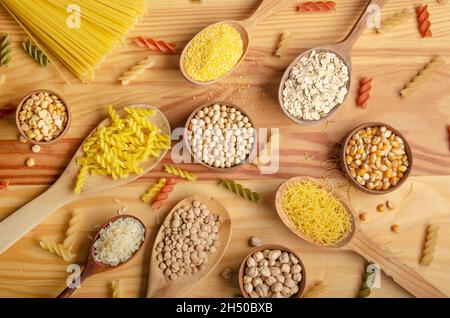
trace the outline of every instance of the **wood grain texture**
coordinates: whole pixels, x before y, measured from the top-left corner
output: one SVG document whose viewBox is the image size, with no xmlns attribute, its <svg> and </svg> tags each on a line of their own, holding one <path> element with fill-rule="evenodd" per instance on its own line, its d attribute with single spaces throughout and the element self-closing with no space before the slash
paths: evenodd
<svg viewBox="0 0 450 318">
<path fill-rule="evenodd" d="M 12 35 L 15 49 L 11 68 L 0 70 L 7 75 L 7 81 L 0 89 L 0 109 L 14 107 L 27 92 L 43 87 L 54 90 L 66 98 L 74 113 L 72 126 L 64 140 L 42 149 L 39 154 L 31 154 L 30 145 L 19 143 L 13 115 L 0 120 L 0 179 L 6 178 L 11 181 L 12 190 L 0 194 L 0 220 L 39 194 L 61 174 L 83 139 L 106 115 L 105 104 L 112 103 L 116 107 L 139 103 L 155 105 L 165 113 L 173 128 L 183 126 L 190 113 L 197 107 L 209 101 L 227 100 L 244 108 L 259 127 L 281 128 L 280 171 L 273 175 L 260 175 L 256 167 L 249 165 L 223 175 L 199 165 L 182 165 L 198 175 L 200 180 L 194 184 L 181 182 L 163 210 L 154 212 L 138 198 L 154 180 L 162 176 L 162 166 L 129 185 L 78 201 L 59 210 L 0 257 L 0 296 L 55 297 L 63 288 L 66 275 L 64 263 L 39 247 L 37 241 L 44 235 L 62 238 L 72 208 L 79 207 L 86 211 L 83 223 L 83 233 L 95 233 L 93 226 L 102 223 L 123 205 L 129 206 L 129 212 L 144 220 L 149 228 L 146 250 L 126 267 L 114 272 L 92 277 L 74 297 L 109 297 L 108 283 L 113 279 L 121 279 L 126 297 L 146 296 L 148 261 L 156 227 L 173 204 L 187 195 L 197 194 L 212 195 L 228 208 L 234 225 L 232 241 L 224 258 L 213 274 L 194 289 L 189 296 L 230 296 L 239 290 L 237 280 L 225 281 L 219 274 L 227 265 L 236 269 L 249 250 L 246 241 L 250 235 L 258 235 L 266 243 L 282 244 L 300 253 L 307 269 L 310 283 L 323 278 L 328 286 L 325 297 L 352 297 L 357 294 L 364 265 L 362 258 L 349 251 L 322 251 L 303 242 L 287 230 L 277 218 L 273 203 L 276 188 L 285 179 L 299 175 L 322 176 L 327 173 L 327 168 L 322 162 L 350 130 L 359 124 L 369 121 L 386 122 L 401 131 L 411 144 L 415 162 L 411 178 L 402 188 L 387 196 L 374 196 L 351 192 L 351 201 L 357 211 L 365 210 L 369 215 L 369 221 L 361 227 L 367 235 L 416 270 L 445 293 L 449 294 L 450 242 L 444 238 L 449 234 L 450 160 L 446 128 L 450 120 L 450 65 L 445 65 L 412 97 L 403 100 L 398 93 L 409 80 L 419 72 L 432 56 L 439 54 L 450 62 L 450 7 L 430 2 L 429 6 L 433 27 L 433 38 L 421 39 L 414 19 L 386 34 L 379 35 L 367 29 L 353 48 L 353 84 L 346 102 L 329 123 L 314 127 L 299 127 L 286 117 L 277 102 L 278 85 L 284 70 L 295 57 L 306 49 L 342 40 L 355 22 L 365 5 L 365 1 L 337 0 L 337 11 L 326 16 L 319 14 L 298 15 L 294 4 L 255 27 L 252 34 L 253 43 L 245 60 L 233 75 L 209 87 L 197 87 L 184 80 L 178 69 L 178 56 L 154 55 L 156 66 L 126 88 L 116 79 L 149 52 L 134 45 L 132 40 L 136 35 L 152 36 L 175 42 L 181 48 L 198 32 L 209 24 L 223 20 L 239 20 L 247 18 L 256 7 L 258 0 L 210 0 L 197 4 L 187 0 L 152 0 L 148 13 L 130 34 L 125 46 L 118 49 L 109 57 L 91 84 L 83 85 L 70 75 L 72 85 L 65 84 L 54 68 L 42 70 L 20 49 L 19 44 L 26 36 L 7 14 L 0 8 L 0 31 Z M 263 203 L 260 207 L 246 202 L 215 186 L 214 180 L 224 177 L 251 181 L 244 184 L 262 193 Z M 441 224 L 442 234 L 433 264 L 428 268 L 418 266 L 426 225 L 431 222 Z M 374 78 L 374 88 L 370 106 L 363 110 L 354 106 L 358 79 L 369 75 Z M 381 289 L 372 291 L 374 297 L 405 297 L 410 295 L 384 276 Z M 282 58 L 273 57 L 280 35 L 284 30 L 292 33 L 291 50 Z M 404 9 L 414 10 L 414 4 L 407 0 L 390 0 L 383 10 L 384 14 L 391 15 Z M 396 201 L 397 211 L 378 214 L 374 208 L 386 198 Z M 81 264 L 85 259 L 89 242 L 87 238 L 77 243 L 77 262 Z M 30 156 L 36 160 L 36 167 L 26 169 L 24 162 Z M 390 233 L 389 227 L 396 222 L 402 228 L 399 234 Z M 403 201 L 411 182 L 415 182 L 413 194 Z M 121 198 L 122 205 L 112 203 L 115 196 Z M 171 164 L 170 155 L 161 164 Z M 315 158 L 306 161 L 305 153 Z"/>
</svg>

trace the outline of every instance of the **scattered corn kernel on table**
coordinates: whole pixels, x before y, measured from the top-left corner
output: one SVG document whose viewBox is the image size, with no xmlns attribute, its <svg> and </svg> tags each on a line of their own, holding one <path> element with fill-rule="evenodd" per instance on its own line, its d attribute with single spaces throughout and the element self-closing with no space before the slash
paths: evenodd
<svg viewBox="0 0 450 318">
<path fill-rule="evenodd" d="M 230 297 L 240 292 L 237 277 L 227 281 L 220 275 L 224 268 L 231 267 L 235 272 L 250 249 L 247 242 L 251 235 L 258 236 L 263 242 L 288 246 L 301 256 L 308 276 L 307 287 L 322 279 L 328 287 L 323 297 L 356 297 L 366 261 L 354 253 L 346 250 L 325 250 L 308 245 L 286 229 L 277 216 L 274 206 L 275 190 L 284 179 L 300 175 L 321 177 L 327 174 L 328 165 L 324 163 L 337 148 L 340 141 L 354 126 L 369 121 L 387 122 L 401 131 L 411 144 L 415 162 L 412 176 L 403 186 L 392 194 L 378 196 L 343 190 L 357 212 L 365 212 L 369 219 L 361 225 L 363 231 L 382 247 L 416 270 L 443 292 L 450 296 L 450 186 L 450 159 L 446 128 L 450 120 L 450 66 L 445 66 L 414 95 L 405 99 L 400 98 L 399 91 L 437 53 L 450 61 L 450 6 L 443 6 L 429 0 L 432 21 L 433 38 L 421 39 L 414 19 L 387 34 L 379 35 L 368 29 L 355 46 L 353 53 L 353 85 L 348 99 L 338 114 L 325 124 L 311 127 L 301 127 L 292 122 L 284 115 L 277 102 L 278 85 L 284 70 L 295 57 L 307 48 L 340 40 L 349 30 L 365 5 L 365 1 L 338 0 L 336 12 L 321 14 L 297 14 L 294 4 L 255 28 L 251 49 L 245 61 L 234 74 L 221 82 L 207 87 L 194 86 L 183 79 L 178 68 L 178 55 L 154 55 L 156 66 L 130 85 L 122 87 L 116 79 L 134 63 L 149 54 L 131 43 L 134 36 L 147 35 L 174 41 L 182 48 L 194 34 L 213 22 L 228 19 L 242 19 L 250 14 L 258 1 L 213 0 L 196 3 L 186 0 L 169 1 L 153 0 L 147 14 L 131 34 L 126 46 L 119 48 L 110 55 L 92 83 L 81 84 L 71 77 L 71 85 L 66 84 L 52 67 L 47 70 L 41 69 L 19 50 L 15 50 L 12 67 L 3 70 L 8 80 L 0 89 L 0 109 L 14 107 L 27 92 L 40 88 L 51 89 L 64 96 L 73 109 L 73 119 L 70 131 L 62 141 L 45 147 L 37 154 L 31 153 L 30 144 L 19 143 L 13 114 L 0 120 L 0 179 L 8 179 L 11 183 L 10 190 L 0 193 L 0 221 L 45 190 L 61 173 L 88 132 L 106 116 L 105 104 L 111 103 L 117 106 L 144 103 L 157 106 L 166 114 L 173 128 L 182 127 L 190 113 L 197 107 L 210 101 L 227 100 L 246 109 L 258 127 L 281 128 L 280 165 L 278 173 L 261 176 L 256 166 L 248 165 L 228 173 L 217 173 L 200 165 L 183 165 L 200 176 L 196 183 L 181 182 L 164 208 L 156 212 L 138 198 L 153 181 L 163 175 L 162 165 L 172 163 L 168 154 L 160 166 L 134 183 L 75 202 L 59 210 L 0 256 L 0 297 L 55 297 L 64 288 L 67 275 L 65 261 L 39 248 L 40 237 L 62 238 L 72 210 L 79 207 L 83 212 L 82 231 L 75 247 L 76 263 L 83 264 L 90 241 L 87 236 L 94 234 L 97 226 L 116 214 L 119 207 L 128 206 L 128 212 L 142 219 L 148 228 L 150 234 L 141 253 L 122 269 L 91 277 L 73 297 L 111 297 L 110 282 L 120 279 L 125 297 L 144 297 L 146 293 L 149 259 L 154 236 L 161 221 L 174 204 L 188 195 L 200 194 L 213 196 L 228 208 L 234 224 L 231 243 L 222 261 L 210 276 L 193 289 L 187 297 Z M 427 267 L 418 265 L 426 228 L 429 223 L 441 225 L 440 236 L 433 263 Z M 239 198 L 216 185 L 220 178 L 235 179 L 262 195 L 262 204 L 256 205 Z M 374 76 L 374 90 L 368 106 L 365 110 L 355 107 L 356 82 L 364 75 Z M 411 297 L 408 293 L 384 275 L 379 289 L 373 289 L 371 297 Z M 15 49 L 26 35 L 4 11 L 0 10 L 0 31 L 12 34 Z M 293 41 L 287 55 L 282 59 L 272 56 L 282 31 L 292 31 Z M 403 9 L 415 9 L 409 0 L 390 0 L 382 13 L 392 14 Z M 391 199 L 396 205 L 395 211 L 377 212 L 376 205 Z M 34 167 L 25 167 L 25 159 L 33 157 L 36 163 Z M 394 233 L 389 229 L 394 223 L 400 226 L 400 233 Z"/>
</svg>

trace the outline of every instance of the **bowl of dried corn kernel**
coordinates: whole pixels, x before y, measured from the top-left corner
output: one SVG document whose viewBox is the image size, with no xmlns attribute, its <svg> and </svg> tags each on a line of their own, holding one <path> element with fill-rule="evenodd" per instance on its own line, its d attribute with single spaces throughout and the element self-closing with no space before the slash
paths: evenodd
<svg viewBox="0 0 450 318">
<path fill-rule="evenodd" d="M 393 191 L 399 188 L 407 179 L 413 167 L 413 158 L 411 149 L 407 141 L 401 133 L 391 126 L 383 123 L 374 122 L 370 122 L 359 126 L 350 132 L 343 142 L 340 154 L 341 167 L 344 174 L 349 181 L 361 191 L 372 194 L 385 194 Z"/>
<path fill-rule="evenodd" d="M 71 114 L 69 106 L 61 96 L 52 91 L 44 89 L 40 89 L 31 92 L 24 96 L 17 107 L 16 116 L 16 123 L 20 133 L 27 140 L 34 144 L 44 145 L 52 143 L 64 137 L 69 128 L 71 120 Z"/>
</svg>

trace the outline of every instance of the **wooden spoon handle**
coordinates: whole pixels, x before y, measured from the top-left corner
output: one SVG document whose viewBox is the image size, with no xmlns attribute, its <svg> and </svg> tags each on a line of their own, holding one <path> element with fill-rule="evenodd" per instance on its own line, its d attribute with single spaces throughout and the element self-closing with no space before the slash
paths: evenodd
<svg viewBox="0 0 450 318">
<path fill-rule="evenodd" d="M 353 46 L 357 40 L 362 34 L 368 26 L 368 20 L 372 15 L 381 14 L 381 10 L 388 0 L 370 0 L 364 9 L 361 15 L 352 29 L 346 37 L 341 43 L 346 46 L 350 51 Z"/>
<path fill-rule="evenodd" d="M 292 2 L 291 0 L 262 0 L 260 4 L 256 10 L 251 17 L 241 22 L 241 24 L 248 28 L 252 28 L 258 23 L 271 16 L 276 14 Z"/>
<path fill-rule="evenodd" d="M 357 229 L 351 242 L 347 246 L 371 262 L 375 263 L 381 267 L 381 269 L 397 283 L 414 296 L 422 298 L 445 298 L 448 297 L 421 276 L 415 271 L 395 258 L 380 249 L 377 245 L 364 235 L 361 231 Z"/>
<path fill-rule="evenodd" d="M 76 198 L 75 194 L 70 192 L 70 189 L 64 190 L 67 186 L 62 185 L 58 186 L 58 181 L 57 183 L 35 199 L 12 214 L 0 223 L 0 255 L 29 232 L 36 226 L 41 223 L 55 210 Z"/>
</svg>

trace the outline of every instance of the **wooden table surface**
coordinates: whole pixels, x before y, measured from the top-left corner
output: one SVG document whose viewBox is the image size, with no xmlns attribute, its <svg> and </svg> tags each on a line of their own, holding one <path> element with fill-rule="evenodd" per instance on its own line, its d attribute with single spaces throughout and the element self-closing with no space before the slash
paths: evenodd
<svg viewBox="0 0 450 318">
<path fill-rule="evenodd" d="M 239 291 L 237 279 L 225 280 L 219 275 L 224 268 L 231 267 L 236 270 L 249 250 L 247 240 L 253 234 L 264 242 L 287 245 L 301 255 L 308 275 L 307 287 L 323 278 L 328 286 L 325 297 L 354 297 L 358 291 L 365 262 L 361 257 L 347 250 L 326 250 L 312 247 L 289 232 L 277 218 L 273 202 L 276 188 L 285 179 L 300 175 L 319 177 L 325 176 L 330 165 L 324 163 L 348 131 L 365 121 L 381 121 L 392 125 L 401 131 L 411 144 L 415 161 L 412 177 L 397 192 L 384 196 L 372 196 L 352 190 L 347 193 L 357 212 L 365 211 L 370 219 L 362 225 L 363 231 L 386 250 L 416 270 L 450 296 L 450 186 L 450 160 L 446 129 L 450 121 L 450 66 L 445 66 L 414 95 L 406 99 L 399 98 L 399 91 L 436 53 L 450 61 L 450 8 L 429 0 L 433 38 L 421 39 L 414 19 L 390 33 L 379 35 L 368 29 L 355 46 L 353 52 L 354 84 L 362 76 L 374 77 L 374 90 L 367 110 L 356 108 L 354 102 L 357 87 L 353 85 L 345 105 L 327 124 L 315 127 L 301 127 L 290 121 L 283 113 L 277 103 L 277 90 L 283 71 L 293 58 L 307 48 L 337 41 L 345 36 L 365 5 L 365 1 L 338 0 L 336 13 L 301 15 L 296 13 L 294 4 L 257 26 L 252 34 L 253 44 L 247 58 L 238 71 L 220 83 L 205 87 L 197 87 L 184 81 L 178 69 L 178 55 L 166 56 L 151 53 L 157 62 L 155 67 L 129 86 L 123 87 L 117 82 L 117 77 L 149 53 L 134 46 L 130 41 L 110 55 L 91 84 L 82 84 L 70 75 L 71 85 L 65 83 L 54 69 L 42 70 L 18 47 L 26 35 L 4 11 L 0 10 L 0 33 L 10 33 L 14 41 L 14 60 L 10 69 L 0 69 L 7 77 L 6 85 L 0 86 L 0 109 L 14 108 L 23 95 L 32 90 L 42 88 L 52 89 L 64 96 L 73 108 L 73 120 L 69 133 L 61 142 L 45 147 L 37 155 L 31 152 L 30 145 L 19 143 L 13 115 L 0 120 L 0 180 L 7 179 L 11 182 L 10 190 L 0 193 L 0 221 L 43 191 L 57 179 L 86 135 L 106 114 L 104 104 L 112 103 L 116 108 L 133 103 L 144 103 L 158 106 L 169 119 L 172 127 L 181 127 L 192 110 L 208 101 L 228 100 L 244 108 L 250 115 L 258 127 L 279 128 L 282 135 L 279 172 L 262 176 L 256 167 L 247 165 L 229 174 L 218 174 L 199 165 L 182 165 L 200 176 L 196 184 L 181 182 L 164 208 L 156 212 L 138 198 L 152 182 L 163 174 L 160 166 L 132 184 L 77 201 L 57 211 L 43 223 L 0 256 L 0 297 L 54 297 L 63 289 L 67 275 L 65 262 L 40 248 L 37 241 L 44 236 L 61 240 L 73 207 L 83 210 L 82 232 L 75 247 L 76 263 L 82 264 L 86 257 L 89 238 L 95 231 L 95 227 L 114 215 L 120 207 L 127 206 L 130 213 L 143 219 L 151 232 L 144 252 L 123 269 L 91 277 L 73 297 L 111 297 L 108 286 L 113 279 L 119 279 L 123 285 L 125 297 L 144 297 L 146 292 L 149 254 L 158 225 L 172 205 L 186 196 L 199 193 L 213 196 L 227 206 L 232 217 L 233 227 L 232 241 L 222 261 L 211 275 L 192 290 L 188 297 L 230 297 Z M 148 12 L 137 27 L 131 32 L 130 39 L 138 35 L 153 36 L 176 42 L 181 49 L 195 33 L 211 23 L 226 19 L 242 19 L 249 16 L 259 0 L 205 0 L 199 4 L 186 0 L 151 0 Z M 224 177 L 236 179 L 262 194 L 263 202 L 257 206 L 242 200 L 217 186 L 217 180 Z M 430 223 L 442 225 L 434 262 L 427 268 L 418 264 L 426 227 Z M 388 277 L 383 275 L 381 289 L 373 289 L 373 297 L 411 297 Z M 280 59 L 272 56 L 281 31 L 290 30 L 294 37 L 288 55 Z M 423 1 L 390 0 L 382 12 L 387 16 L 403 9 L 412 10 Z M 388 199 L 396 203 L 396 212 L 377 213 L 374 207 Z M 23 162 L 31 156 L 36 160 L 36 166 L 28 169 Z M 390 231 L 391 224 L 398 224 L 402 230 L 397 235 Z M 169 154 L 162 163 L 172 163 Z M 114 203 L 113 198 L 119 198 L 122 204 Z"/>
</svg>

